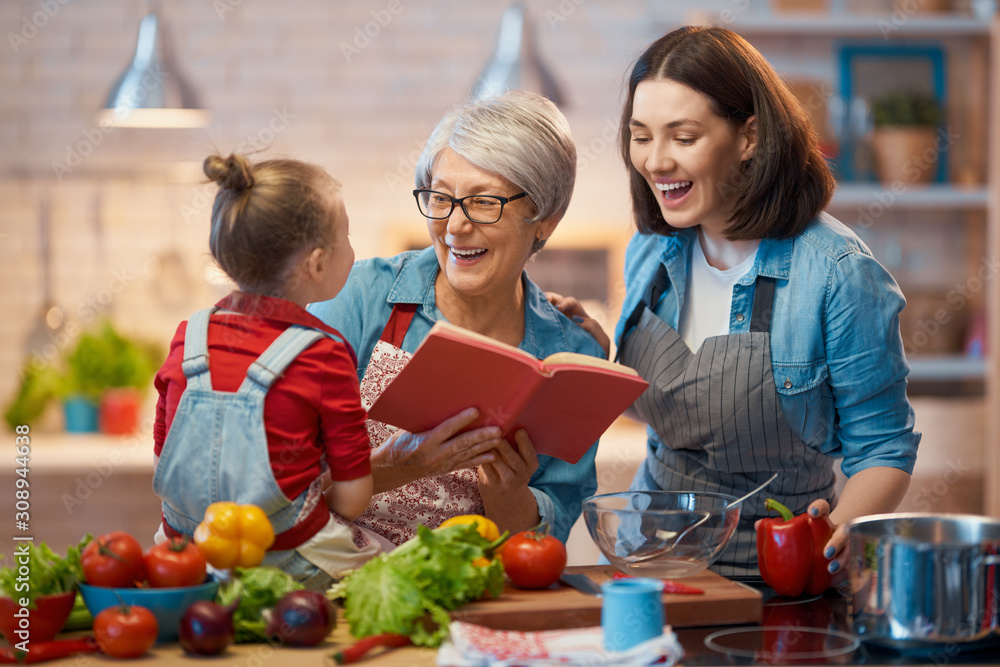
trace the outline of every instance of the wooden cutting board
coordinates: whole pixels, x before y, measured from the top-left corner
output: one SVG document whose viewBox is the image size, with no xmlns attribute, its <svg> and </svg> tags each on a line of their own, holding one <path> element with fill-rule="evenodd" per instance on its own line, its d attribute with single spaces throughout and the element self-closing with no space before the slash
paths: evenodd
<svg viewBox="0 0 1000 667">
<path fill-rule="evenodd" d="M 530 631 L 595 626 L 600 624 L 601 598 L 582 593 L 558 581 L 551 588 L 540 590 L 520 590 L 507 583 L 500 598 L 482 600 L 468 604 L 452 613 L 453 619 L 487 626 L 496 629 Z M 760 592 L 748 586 L 732 581 L 710 571 L 678 580 L 686 584 L 704 590 L 704 595 L 685 595 L 663 594 L 666 623 L 675 627 L 685 627 L 760 623 L 762 616 L 762 596 Z M 614 570 L 611 566 L 570 566 L 566 571 L 586 573 L 599 585 L 609 579 Z"/>
</svg>

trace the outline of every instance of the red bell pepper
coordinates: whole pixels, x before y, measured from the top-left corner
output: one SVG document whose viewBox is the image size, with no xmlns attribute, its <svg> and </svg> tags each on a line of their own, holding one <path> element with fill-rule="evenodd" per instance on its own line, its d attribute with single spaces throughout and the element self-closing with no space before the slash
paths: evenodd
<svg viewBox="0 0 1000 667">
<path fill-rule="evenodd" d="M 807 593 L 811 595 L 820 594 L 831 585 L 832 577 L 827 568 L 829 561 L 823 554 L 827 542 L 833 534 L 834 526 L 827 516 L 814 518 L 806 514 L 796 516 L 784 505 L 772 499 L 767 499 L 764 506 L 768 509 L 778 511 L 781 517 L 762 519 L 757 533 L 758 566 L 765 583 L 782 596 L 794 597 Z"/>
</svg>

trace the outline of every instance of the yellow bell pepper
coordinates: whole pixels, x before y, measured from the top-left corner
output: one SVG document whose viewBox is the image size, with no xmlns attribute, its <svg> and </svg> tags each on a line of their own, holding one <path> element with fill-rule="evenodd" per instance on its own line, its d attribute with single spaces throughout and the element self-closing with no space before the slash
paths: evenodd
<svg viewBox="0 0 1000 667">
<path fill-rule="evenodd" d="M 207 507 L 203 520 L 197 527 L 194 533 L 194 540 L 212 566 L 219 569 L 257 567 L 263 560 L 267 550 L 274 542 L 275 536 L 272 524 L 266 514 L 260 507 L 253 505 L 242 505 L 232 502 L 216 502 Z"/>
<path fill-rule="evenodd" d="M 464 526 L 472 524 L 476 524 L 476 530 L 482 537 L 491 542 L 494 542 L 500 538 L 500 532 L 497 525 L 491 520 L 481 515 L 469 514 L 471 515 L 459 515 L 447 519 L 439 525 L 439 528 L 457 525 Z M 490 559 L 482 558 L 477 558 L 471 563 L 476 566 L 484 566 L 489 564 Z"/>
</svg>

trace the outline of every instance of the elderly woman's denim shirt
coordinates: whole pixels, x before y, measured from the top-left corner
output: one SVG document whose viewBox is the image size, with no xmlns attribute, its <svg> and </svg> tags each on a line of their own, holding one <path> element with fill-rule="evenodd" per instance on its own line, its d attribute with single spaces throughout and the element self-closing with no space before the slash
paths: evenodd
<svg viewBox="0 0 1000 667">
<path fill-rule="evenodd" d="M 345 287 L 334 299 L 310 305 L 307 310 L 342 333 L 358 354 L 358 377 L 363 378 L 372 352 L 396 303 L 420 303 L 401 348 L 412 353 L 427 335 L 435 322 L 444 318 L 436 306 L 435 283 L 439 267 L 433 246 L 423 250 L 406 252 L 391 258 L 375 258 L 355 262 Z M 576 464 L 539 454 L 539 466 L 529 482 L 529 487 L 535 497 L 541 519 L 549 523 L 555 536 L 565 543 L 573 525 L 581 513 L 581 501 L 597 491 L 595 460 L 597 446 L 596 442 Z M 525 331 L 519 348 L 540 359 L 557 352 L 568 351 L 601 357 L 605 354 L 595 339 L 549 304 L 541 290 L 524 275 L 522 279 L 525 290 Z"/>
<path fill-rule="evenodd" d="M 914 431 L 914 414 L 906 396 L 907 367 L 897 318 L 906 301 L 892 277 L 872 256 L 865 244 L 848 228 L 824 212 L 799 235 L 789 239 L 765 239 L 760 242 L 754 266 L 734 287 L 729 323 L 731 334 L 748 332 L 757 275 L 777 278 L 770 338 L 773 373 L 781 407 L 792 430 L 805 443 L 826 454 L 843 458 L 841 468 L 848 477 L 869 467 L 886 466 L 912 472 L 921 435 Z M 697 229 L 687 229 L 671 236 L 635 234 L 627 248 L 625 268 L 626 296 L 615 336 L 620 345 L 625 320 L 641 298 L 660 264 L 666 265 L 670 286 L 654 312 L 676 330 L 686 288 L 691 245 L 697 238 Z M 648 429 L 651 447 L 662 446 L 652 429 Z"/>
</svg>

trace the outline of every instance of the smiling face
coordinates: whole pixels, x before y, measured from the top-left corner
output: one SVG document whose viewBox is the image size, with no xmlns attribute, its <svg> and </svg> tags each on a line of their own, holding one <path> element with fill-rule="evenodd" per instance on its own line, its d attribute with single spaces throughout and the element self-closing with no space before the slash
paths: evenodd
<svg viewBox="0 0 1000 667">
<path fill-rule="evenodd" d="M 476 223 L 469 220 L 459 205 L 455 206 L 449 218 L 441 220 L 428 219 L 427 223 L 441 270 L 437 283 L 439 308 L 443 299 L 449 303 L 484 297 L 504 301 L 520 295 L 521 285 L 520 276 L 529 258 L 537 233 L 547 239 L 557 223 L 544 220 L 531 225 L 525 222 L 534 212 L 529 198 L 525 197 L 505 204 L 501 219 L 493 224 Z M 430 189 L 459 198 L 471 195 L 493 195 L 509 197 L 522 192 L 517 186 L 497 174 L 480 169 L 447 147 L 435 160 Z"/>
<path fill-rule="evenodd" d="M 756 138 L 753 117 L 736 132 L 725 119 L 714 112 L 707 97 L 684 85 L 668 79 L 640 81 L 634 92 L 629 155 L 633 166 L 643 177 L 651 189 L 666 222 L 677 229 L 701 225 L 706 233 L 722 236 L 732 216 L 733 204 L 739 190 L 742 163 L 752 157 Z"/>
</svg>

